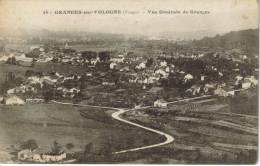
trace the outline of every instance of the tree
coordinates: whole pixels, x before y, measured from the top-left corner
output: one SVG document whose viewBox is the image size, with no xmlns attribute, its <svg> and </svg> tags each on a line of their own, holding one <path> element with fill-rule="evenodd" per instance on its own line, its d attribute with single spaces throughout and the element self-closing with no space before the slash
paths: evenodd
<svg viewBox="0 0 260 166">
<path fill-rule="evenodd" d="M 91 152 L 92 154 L 93 148 L 93 143 L 89 143 L 85 146 L 84 153 L 84 158 L 87 159 L 92 155 Z"/>
<path fill-rule="evenodd" d="M 15 57 L 11 57 L 7 59 L 6 63 L 9 64 L 16 65 L 17 63 L 16 58 Z"/>
<path fill-rule="evenodd" d="M 101 150 L 101 155 L 102 155 L 108 159 L 109 160 L 112 154 L 112 141 L 110 136 L 109 138 L 105 143 L 102 149 Z"/>
<path fill-rule="evenodd" d="M 20 147 L 22 149 L 28 149 L 33 150 L 38 148 L 39 147 L 34 139 L 31 139 L 27 141 L 22 143 Z"/>
<path fill-rule="evenodd" d="M 53 146 L 51 150 L 53 154 L 60 154 L 62 150 L 62 146 L 56 141 L 54 141 Z"/>
<path fill-rule="evenodd" d="M 147 61 L 146 65 L 147 67 L 151 67 L 153 64 L 153 58 L 149 58 Z"/>
<path fill-rule="evenodd" d="M 67 149 L 70 150 L 74 148 L 74 144 L 72 143 L 67 143 L 66 146 Z"/>
<path fill-rule="evenodd" d="M 26 54 L 26 57 L 33 58 L 39 58 L 40 53 L 40 49 L 38 48 L 37 48 L 33 49 L 33 50 Z"/>
<path fill-rule="evenodd" d="M 110 57 L 110 52 L 106 51 L 103 51 L 99 52 L 98 56 L 99 54 L 100 61 L 105 62 L 109 61 Z"/>
<path fill-rule="evenodd" d="M 53 99 L 54 95 L 54 91 L 55 92 L 52 86 L 44 82 L 43 81 L 43 86 L 42 87 L 43 91 L 42 94 L 45 101 L 46 102 L 47 102 Z"/>
<path fill-rule="evenodd" d="M 33 58 L 31 66 L 34 67 L 36 63 L 37 60 L 34 58 Z"/>
<path fill-rule="evenodd" d="M 43 97 L 46 102 L 50 101 L 51 100 L 52 100 L 54 95 L 52 90 L 48 90 L 44 92 L 43 93 Z"/>
<path fill-rule="evenodd" d="M 30 77 L 34 75 L 34 71 L 32 70 L 26 70 L 25 75 L 26 77 Z"/>
</svg>

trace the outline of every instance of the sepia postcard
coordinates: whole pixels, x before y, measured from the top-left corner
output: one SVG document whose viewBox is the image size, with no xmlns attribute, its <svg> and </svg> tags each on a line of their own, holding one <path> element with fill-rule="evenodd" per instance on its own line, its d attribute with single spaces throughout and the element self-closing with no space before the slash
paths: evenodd
<svg viewBox="0 0 260 166">
<path fill-rule="evenodd" d="M 258 0 L 94 0 L 0 0 L 0 164 L 186 164 L 258 164 L 258 113 L 259 43 Z"/>
</svg>

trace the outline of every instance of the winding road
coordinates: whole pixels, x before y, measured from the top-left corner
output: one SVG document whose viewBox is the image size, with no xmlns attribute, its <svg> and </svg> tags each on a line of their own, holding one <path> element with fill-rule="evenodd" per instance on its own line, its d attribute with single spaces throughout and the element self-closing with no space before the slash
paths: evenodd
<svg viewBox="0 0 260 166">
<path fill-rule="evenodd" d="M 145 149 L 152 148 L 168 144 L 174 141 L 174 138 L 170 135 L 160 131 L 135 123 L 124 119 L 120 117 L 120 115 L 126 113 L 126 112 L 141 109 L 150 108 L 153 106 L 140 107 L 142 108 L 126 109 L 121 108 L 109 107 L 97 106 L 80 104 L 66 103 L 53 100 L 52 101 L 53 103 L 65 105 L 69 105 L 85 107 L 99 108 L 116 110 L 116 112 L 112 113 L 111 117 L 119 121 L 135 126 L 155 133 L 163 136 L 167 139 L 166 140 L 160 143 L 155 144 L 146 146 L 138 147 L 140 148 L 135 148 L 114 152 L 114 154 L 124 153 L 133 151 L 137 151 Z"/>
<path fill-rule="evenodd" d="M 161 131 L 150 128 L 133 122 L 127 120 L 120 117 L 120 115 L 125 113 L 129 111 L 137 110 L 142 109 L 151 108 L 154 106 L 147 106 L 138 108 L 128 109 L 111 107 L 97 106 L 80 104 L 66 103 L 53 100 L 51 101 L 58 104 L 67 105 L 69 105 L 85 107 L 99 108 L 116 110 L 117 111 L 111 114 L 112 118 L 122 122 L 125 123 L 138 127 L 143 129 L 160 135 L 166 138 L 165 139 L 163 142 L 162 142 L 155 144 L 144 146 L 136 148 L 128 149 L 115 152 L 113 153 L 116 154 L 117 154 L 129 152 L 142 150 L 157 147 L 162 146 L 173 142 L 174 141 L 174 137 L 168 134 Z M 191 98 L 187 98 L 166 103 L 168 104 L 171 104 L 184 101 L 188 101 L 192 100 L 199 99 L 207 97 L 210 97 L 210 95 L 207 95 L 203 96 Z"/>
<path fill-rule="evenodd" d="M 112 114 L 112 118 L 113 118 L 119 121 L 135 126 L 152 132 L 156 133 L 165 137 L 166 139 L 166 140 L 160 143 L 155 144 L 146 146 L 138 147 L 140 148 L 134 148 L 125 150 L 117 151 L 119 152 L 114 152 L 114 154 L 124 153 L 126 152 L 137 151 L 145 149 L 152 148 L 168 144 L 174 141 L 174 138 L 170 135 L 160 131 L 147 127 L 144 126 L 130 121 L 124 119 L 120 117 L 120 115 L 129 111 L 131 110 L 118 109 L 120 110 Z"/>
<path fill-rule="evenodd" d="M 66 103 L 53 100 L 51 101 L 58 104 L 69 105 L 71 105 L 85 107 L 99 108 L 116 110 L 117 111 L 111 114 L 112 118 L 122 122 L 125 123 L 138 127 L 143 129 L 160 135 L 165 137 L 165 141 L 155 144 L 144 146 L 136 148 L 128 149 L 115 152 L 113 153 L 116 154 L 117 154 L 129 152 L 152 148 L 162 146 L 173 142 L 174 141 L 174 137 L 168 134 L 161 131 L 150 128 L 133 122 L 126 120 L 119 116 L 129 111 L 137 110 L 142 109 L 151 108 L 154 106 L 148 106 L 137 108 L 130 109 L 120 108 L 110 107 L 100 106 L 88 105 L 80 104 Z M 208 98 L 206 97 L 211 97 L 214 95 L 205 95 L 203 96 L 196 97 L 190 98 L 182 99 L 170 102 L 167 102 L 167 104 L 172 104 L 185 101 L 189 101 L 197 99 Z M 238 89 L 240 90 L 236 90 L 236 91 L 240 91 L 243 89 Z M 242 115 L 243 114 L 236 114 L 239 115 L 243 116 Z M 243 115 L 244 116 L 246 116 L 247 115 Z"/>
</svg>

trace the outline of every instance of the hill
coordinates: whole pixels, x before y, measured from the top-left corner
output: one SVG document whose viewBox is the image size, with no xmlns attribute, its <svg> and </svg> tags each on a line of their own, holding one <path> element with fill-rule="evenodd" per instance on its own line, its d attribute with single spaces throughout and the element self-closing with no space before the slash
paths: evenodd
<svg viewBox="0 0 260 166">
<path fill-rule="evenodd" d="M 249 30 L 233 31 L 232 31 L 223 35 L 217 35 L 214 37 L 206 37 L 200 40 L 194 40 L 192 43 L 193 46 L 198 47 L 203 47 L 214 48 L 222 48 L 226 50 L 238 49 L 239 50 L 245 53 L 252 54 L 258 54 L 258 46 L 259 40 L 258 42 L 259 34 L 259 29 L 247 29 Z"/>
</svg>

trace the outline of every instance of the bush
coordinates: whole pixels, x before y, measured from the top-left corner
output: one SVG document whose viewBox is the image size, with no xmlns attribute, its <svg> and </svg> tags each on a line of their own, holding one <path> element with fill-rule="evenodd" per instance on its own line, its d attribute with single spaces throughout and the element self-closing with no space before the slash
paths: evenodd
<svg viewBox="0 0 260 166">
<path fill-rule="evenodd" d="M 66 146 L 67 149 L 70 150 L 74 148 L 74 144 L 72 143 L 67 143 Z"/>
<path fill-rule="evenodd" d="M 39 147 L 34 139 L 31 139 L 27 141 L 22 143 L 20 146 L 21 149 L 28 149 L 33 150 L 38 148 Z"/>
</svg>

